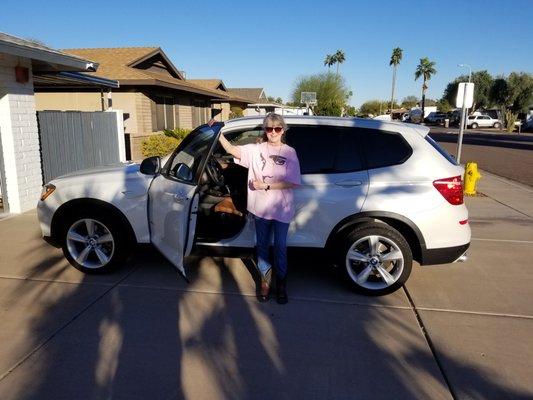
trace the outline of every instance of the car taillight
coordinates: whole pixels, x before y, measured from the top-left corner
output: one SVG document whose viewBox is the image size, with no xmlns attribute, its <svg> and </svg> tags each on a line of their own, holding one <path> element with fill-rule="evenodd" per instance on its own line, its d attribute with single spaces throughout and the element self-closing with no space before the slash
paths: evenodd
<svg viewBox="0 0 533 400">
<path fill-rule="evenodd" d="M 454 177 L 446 178 L 435 180 L 433 183 L 434 186 L 439 192 L 450 204 L 454 205 L 458 205 L 463 204 L 463 191 L 462 176 L 456 176 Z"/>
</svg>

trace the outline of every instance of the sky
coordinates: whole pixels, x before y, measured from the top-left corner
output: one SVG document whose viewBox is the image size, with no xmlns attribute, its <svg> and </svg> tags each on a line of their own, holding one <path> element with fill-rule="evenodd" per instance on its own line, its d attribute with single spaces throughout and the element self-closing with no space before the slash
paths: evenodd
<svg viewBox="0 0 533 400">
<path fill-rule="evenodd" d="M 389 62 L 393 47 L 403 48 L 403 59 L 398 68 L 396 94 L 397 100 L 412 94 L 420 97 L 422 81 L 414 81 L 414 72 L 420 58 L 427 57 L 436 63 L 437 74 L 430 80 L 427 98 L 440 99 L 447 83 L 468 70 L 457 66 L 461 63 L 471 65 L 473 70 L 488 70 L 492 75 L 507 74 L 513 71 L 533 72 L 533 0 L 491 0 L 437 1 L 423 0 L 339 1 L 335 0 L 277 1 L 213 1 L 209 0 L 185 1 L 34 1 L 17 2 L 4 0 L 0 12 L 0 32 L 38 40 L 55 49 L 74 48 L 152 46 L 161 47 L 177 68 L 186 72 L 187 78 L 200 79 L 221 78 L 228 87 L 263 87 L 268 95 L 289 101 L 294 84 L 299 77 L 328 71 L 323 64 L 325 56 L 341 49 L 346 53 L 346 61 L 340 65 L 340 71 L 353 94 L 350 104 L 357 106 L 370 99 L 390 99 L 392 72 Z"/>
</svg>

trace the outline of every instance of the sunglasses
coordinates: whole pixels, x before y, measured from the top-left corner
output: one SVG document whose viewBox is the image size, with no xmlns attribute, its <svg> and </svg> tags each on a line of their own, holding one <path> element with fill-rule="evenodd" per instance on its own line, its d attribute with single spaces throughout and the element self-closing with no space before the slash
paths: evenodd
<svg viewBox="0 0 533 400">
<path fill-rule="evenodd" d="M 282 127 L 265 127 L 265 131 L 268 133 L 273 133 L 271 132 L 280 133 L 284 130 L 283 129 Z"/>
</svg>

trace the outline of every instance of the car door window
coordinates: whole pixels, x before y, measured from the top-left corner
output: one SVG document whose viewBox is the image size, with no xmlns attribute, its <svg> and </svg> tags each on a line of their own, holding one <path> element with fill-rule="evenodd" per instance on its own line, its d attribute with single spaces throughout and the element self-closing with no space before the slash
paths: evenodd
<svg viewBox="0 0 533 400">
<path fill-rule="evenodd" d="M 241 145 L 252 144 L 260 142 L 263 132 L 262 127 L 258 126 L 253 128 L 242 131 L 231 132 L 226 135 L 226 138 L 234 145 Z"/>
<path fill-rule="evenodd" d="M 413 150 L 401 135 L 397 133 L 370 129 L 365 129 L 363 143 L 368 169 L 390 166 L 400 164 L 406 161 L 412 154 Z"/>
<path fill-rule="evenodd" d="M 331 173 L 335 172 L 335 162 L 340 136 L 340 132 L 331 127 L 309 126 L 290 126 L 286 135 L 287 143 L 295 149 L 300 163 L 301 174 L 314 174 Z"/>
<path fill-rule="evenodd" d="M 195 183 L 200 166 L 207 156 L 217 131 L 221 127 L 210 127 L 206 125 L 199 128 L 187 136 L 170 159 L 162 172 L 166 177 L 189 183 Z"/>
</svg>

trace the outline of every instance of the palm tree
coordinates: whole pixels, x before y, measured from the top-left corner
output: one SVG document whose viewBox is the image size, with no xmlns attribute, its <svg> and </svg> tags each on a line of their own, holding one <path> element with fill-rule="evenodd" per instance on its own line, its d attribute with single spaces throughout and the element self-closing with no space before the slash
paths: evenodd
<svg viewBox="0 0 533 400">
<path fill-rule="evenodd" d="M 333 55 L 335 63 L 337 64 L 336 74 L 338 75 L 339 64 L 343 63 L 345 60 L 345 55 L 344 51 L 340 50 L 337 50 L 335 54 Z"/>
<path fill-rule="evenodd" d="M 325 59 L 324 61 L 324 65 L 328 67 L 328 70 L 334 63 L 335 65 L 335 57 L 332 55 L 330 55 L 328 54 Z"/>
<path fill-rule="evenodd" d="M 429 81 L 432 75 L 434 75 L 437 71 L 435 68 L 436 63 L 430 60 L 426 57 L 420 59 L 420 62 L 415 72 L 415 81 L 422 76 L 423 77 L 422 94 L 422 121 L 424 120 L 425 106 L 425 94 L 428 87 L 426 82 Z"/>
<path fill-rule="evenodd" d="M 394 48 L 392 53 L 389 65 L 393 67 L 392 93 L 391 96 L 391 114 L 393 108 L 395 91 L 396 75 L 397 65 L 399 65 L 402 59 L 403 54 L 403 50 L 401 48 L 397 47 L 395 48 Z"/>
</svg>

